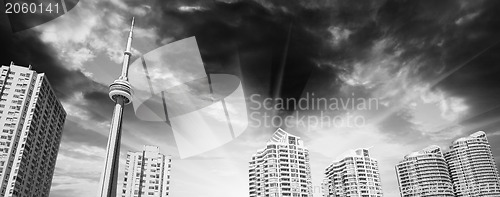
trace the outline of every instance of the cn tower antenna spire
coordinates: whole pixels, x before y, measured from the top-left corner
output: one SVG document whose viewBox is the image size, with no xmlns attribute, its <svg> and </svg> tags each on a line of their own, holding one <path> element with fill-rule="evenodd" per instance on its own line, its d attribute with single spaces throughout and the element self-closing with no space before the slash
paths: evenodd
<svg viewBox="0 0 500 197">
<path fill-rule="evenodd" d="M 116 193 L 118 174 L 121 138 L 123 111 L 124 106 L 131 103 L 132 99 L 132 89 L 130 84 L 128 81 L 128 71 L 130 59 L 132 55 L 131 51 L 131 47 L 133 36 L 133 31 L 135 20 L 133 17 L 124 55 L 121 76 L 111 84 L 109 90 L 109 97 L 115 104 L 111 123 L 109 136 L 107 144 L 105 159 L 104 169 L 102 173 L 98 197 L 116 197 Z"/>
<path fill-rule="evenodd" d="M 128 70 L 131 54 L 132 56 L 131 50 L 131 46 L 133 38 L 133 31 L 135 23 L 135 17 L 133 17 L 132 20 L 128 38 L 126 48 L 124 52 L 124 59 L 122 63 L 122 72 L 120 78 L 124 80 L 128 80 Z"/>
</svg>

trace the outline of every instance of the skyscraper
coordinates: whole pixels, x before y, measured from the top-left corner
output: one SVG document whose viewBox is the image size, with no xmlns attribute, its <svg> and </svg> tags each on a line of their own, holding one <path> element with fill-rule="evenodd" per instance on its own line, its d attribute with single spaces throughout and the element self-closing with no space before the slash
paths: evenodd
<svg viewBox="0 0 500 197">
<path fill-rule="evenodd" d="M 312 197 L 312 189 L 311 174 L 309 160 L 309 154 L 308 150 L 304 145 L 302 140 L 298 137 L 290 134 L 280 128 L 275 131 L 272 137 L 267 143 L 266 147 L 260 150 L 254 155 L 249 163 L 249 197 L 280 197 L 284 196 L 301 197 Z"/>
<path fill-rule="evenodd" d="M 405 156 L 403 160 L 396 165 L 396 172 L 398 180 L 401 197 L 415 197 L 419 196 L 450 197 L 454 197 L 452 184 L 447 165 L 440 147 L 433 145 L 416 152 L 411 153 Z"/>
<path fill-rule="evenodd" d="M 170 177 L 171 161 L 171 157 L 161 154 L 158 147 L 145 145 L 142 152 L 128 152 L 127 155 L 124 180 L 122 192 L 122 197 L 167 197 L 169 194 Z"/>
<path fill-rule="evenodd" d="M 66 113 L 57 98 L 46 76 L 42 73 L 37 73 L 29 67 L 16 66 L 13 63 L 9 66 L 2 66 L 0 69 L 0 124 L 2 128 L 0 135 L 0 196 L 49 196 L 50 188 L 64 123 L 66 117 Z"/>
<path fill-rule="evenodd" d="M 458 197 L 480 196 L 485 197 L 496 197 L 500 196 L 500 177 L 485 132 L 479 131 L 467 137 L 460 138 L 454 141 L 450 147 L 449 151 L 445 153 L 445 158 L 448 164 L 454 188 L 455 194 Z"/>
<path fill-rule="evenodd" d="M 381 197 L 383 196 L 377 160 L 371 158 L 368 149 L 359 149 L 346 152 L 341 159 L 339 159 L 328 166 L 325 170 L 325 178 L 322 186 L 323 186 L 324 197 Z"/>
</svg>

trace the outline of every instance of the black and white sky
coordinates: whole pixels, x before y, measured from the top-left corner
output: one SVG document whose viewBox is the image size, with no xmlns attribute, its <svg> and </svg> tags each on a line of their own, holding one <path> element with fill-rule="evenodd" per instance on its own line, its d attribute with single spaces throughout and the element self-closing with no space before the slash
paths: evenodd
<svg viewBox="0 0 500 197">
<path fill-rule="evenodd" d="M 371 155 L 379 160 L 384 196 L 399 196 L 394 166 L 407 154 L 435 144 L 445 148 L 454 140 L 479 130 L 487 132 L 498 167 L 500 159 L 500 55 L 500 0 L 418 0 L 375 0 L 261 1 L 216 0 L 212 1 L 114 0 L 106 1 L 82 0 L 66 14 L 36 27 L 13 33 L 6 14 L 0 16 L 0 64 L 32 65 L 34 70 L 45 73 L 68 113 L 51 190 L 51 197 L 96 195 L 113 105 L 108 96 L 108 86 L 119 74 L 131 16 L 136 18 L 133 46 L 134 60 L 141 55 L 172 42 L 195 36 L 207 73 L 226 73 L 240 77 L 246 97 L 259 93 L 262 97 L 301 98 L 309 92 L 324 98 L 377 98 L 380 102 L 378 109 L 352 112 L 366 118 L 366 126 L 355 128 L 284 128 L 288 131 L 303 138 L 311 153 L 313 186 L 320 187 L 323 170 L 340 154 L 350 149 L 370 147 Z M 132 108 L 128 106 L 125 111 L 121 152 L 140 150 L 145 143 L 159 146 L 163 153 L 173 155 L 171 190 L 172 196 L 234 197 L 248 195 L 248 162 L 252 154 L 261 149 L 276 128 L 249 126 L 243 134 L 228 144 L 191 158 L 180 159 L 172 133 L 161 123 L 141 121 L 136 117 Z M 285 110 L 275 113 L 282 114 L 300 113 L 292 110 Z M 314 196 L 322 196 L 317 188 Z M 309 115 L 315 112 L 301 112 Z"/>
</svg>

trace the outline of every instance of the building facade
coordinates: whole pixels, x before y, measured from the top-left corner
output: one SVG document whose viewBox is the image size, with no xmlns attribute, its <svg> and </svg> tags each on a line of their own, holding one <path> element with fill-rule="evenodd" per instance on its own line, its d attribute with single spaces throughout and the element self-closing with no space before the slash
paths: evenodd
<svg viewBox="0 0 500 197">
<path fill-rule="evenodd" d="M 377 159 L 371 158 L 368 149 L 358 149 L 356 150 L 348 151 L 339 159 L 328 166 L 325 170 L 325 177 L 322 184 L 323 196 L 328 197 L 382 197 L 383 195 L 379 171 Z"/>
<path fill-rule="evenodd" d="M 9 66 L 1 66 L 0 71 L 0 124 L 2 128 L 0 135 L 0 196 L 38 196 L 42 197 L 49 196 L 50 189 L 61 138 L 63 128 L 66 116 L 66 113 L 61 104 L 58 100 L 46 77 L 43 73 L 37 73 L 29 67 L 17 66 L 13 64 Z"/>
<path fill-rule="evenodd" d="M 282 197 L 286 196 L 297 197 L 312 197 L 312 187 L 309 154 L 308 150 L 304 145 L 302 140 L 298 137 L 290 134 L 280 128 L 275 131 L 272 137 L 267 143 L 265 148 L 260 150 L 254 155 L 249 163 L 249 197 Z"/>
<path fill-rule="evenodd" d="M 449 151 L 445 153 L 445 158 L 448 164 L 454 188 L 455 195 L 458 197 L 473 197 L 477 196 L 486 197 L 496 197 L 500 196 L 500 178 L 490 146 L 486 136 L 486 132 L 479 131 L 467 137 L 460 138 L 454 141 L 450 147 Z"/>
<path fill-rule="evenodd" d="M 396 172 L 398 180 L 401 197 L 419 197 L 423 196 L 428 197 L 454 197 L 453 188 L 447 164 L 444 158 L 441 148 L 433 145 L 419 151 L 411 153 L 405 156 L 403 160 L 396 165 Z"/>
<path fill-rule="evenodd" d="M 161 154 L 158 147 L 145 145 L 142 151 L 138 152 L 128 152 L 127 154 L 124 181 L 122 189 L 122 197 L 165 197 L 169 196 L 170 174 L 172 158 L 169 156 Z"/>
</svg>

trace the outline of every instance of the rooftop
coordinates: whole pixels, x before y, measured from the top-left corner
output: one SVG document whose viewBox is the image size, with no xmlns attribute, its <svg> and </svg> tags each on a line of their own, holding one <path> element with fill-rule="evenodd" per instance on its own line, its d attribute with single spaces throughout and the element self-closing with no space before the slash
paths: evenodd
<svg viewBox="0 0 500 197">
<path fill-rule="evenodd" d="M 418 157 L 416 156 L 424 155 L 430 153 L 432 153 L 441 152 L 441 148 L 439 146 L 435 145 L 431 145 L 419 151 L 413 152 L 409 154 L 404 157 L 405 159 L 413 157 Z"/>
<path fill-rule="evenodd" d="M 453 140 L 453 144 L 460 142 L 461 142 L 473 139 L 480 138 L 484 138 L 486 137 L 486 133 L 483 131 L 478 131 L 476 132 L 469 135 L 470 136 L 460 138 L 454 141 Z"/>
</svg>

